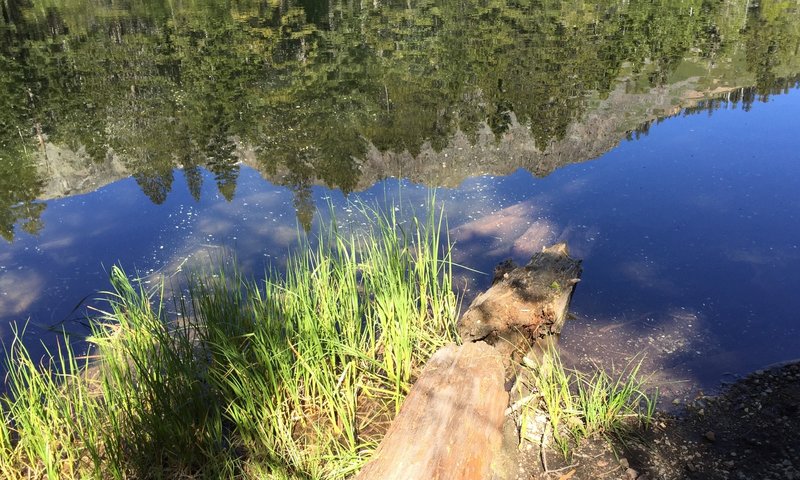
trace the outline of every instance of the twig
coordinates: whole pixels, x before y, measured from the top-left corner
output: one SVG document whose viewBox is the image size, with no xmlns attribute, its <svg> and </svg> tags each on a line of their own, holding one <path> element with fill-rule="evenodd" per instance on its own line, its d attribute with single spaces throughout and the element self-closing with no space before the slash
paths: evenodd
<svg viewBox="0 0 800 480">
<path fill-rule="evenodd" d="M 505 410 L 505 416 L 510 415 L 518 410 L 523 406 L 527 404 L 537 395 L 531 394 L 515 402 Z"/>
<path fill-rule="evenodd" d="M 540 458 L 544 474 L 546 475 L 548 472 L 548 468 L 546 458 L 546 435 L 548 430 L 546 424 L 541 437 L 540 444 Z"/>
<path fill-rule="evenodd" d="M 564 467 L 558 468 L 559 469 L 548 470 L 543 473 L 546 475 L 552 473 L 557 473 L 568 469 L 577 467 L 579 464 L 577 463 L 573 463 L 575 464 L 568 465 Z"/>
<path fill-rule="evenodd" d="M 577 467 L 579 463 L 574 463 L 563 467 L 551 470 L 548 467 L 546 457 L 546 437 L 548 430 L 546 426 L 544 427 L 540 442 L 540 459 L 543 470 L 543 475 L 548 475 L 552 473 L 556 473 L 572 468 Z"/>
</svg>

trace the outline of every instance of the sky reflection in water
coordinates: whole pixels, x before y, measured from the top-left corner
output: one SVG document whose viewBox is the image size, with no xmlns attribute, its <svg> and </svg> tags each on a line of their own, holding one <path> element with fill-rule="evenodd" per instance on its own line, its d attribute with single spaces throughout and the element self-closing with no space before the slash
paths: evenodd
<svg viewBox="0 0 800 480">
<path fill-rule="evenodd" d="M 522 170 L 503 177 L 474 177 L 451 189 L 440 188 L 435 195 L 445 207 L 456 248 L 455 261 L 473 269 L 489 273 L 498 261 L 511 257 L 520 262 L 543 245 L 566 240 L 574 254 L 584 260 L 584 275 L 571 304 L 577 319 L 567 323 L 561 342 L 575 363 L 619 361 L 645 350 L 663 380 L 686 379 L 703 387 L 713 386 L 728 373 L 741 373 L 800 356 L 797 338 L 800 301 L 796 271 L 800 270 L 800 168 L 797 163 L 800 144 L 796 120 L 800 107 L 800 91 L 794 90 L 746 112 L 734 109 L 668 119 L 638 141 L 626 142 L 596 160 L 565 167 L 542 179 Z M 42 216 L 45 227 L 37 237 L 22 232 L 14 243 L 0 245 L 0 335 L 8 342 L 11 322 L 30 318 L 29 334 L 48 341 L 47 327 L 63 321 L 68 330 L 85 331 L 77 322 L 98 291 L 108 288 L 106 273 L 112 264 L 119 263 L 131 274 L 171 277 L 181 267 L 201 262 L 210 255 L 218 259 L 236 256 L 246 272 L 258 275 L 270 264 L 282 265 L 299 232 L 292 191 L 268 183 L 252 168 L 242 167 L 234 199 L 226 202 L 208 179 L 198 202 L 193 199 L 178 170 L 172 190 L 162 205 L 151 204 L 133 179 L 122 180 L 88 194 L 50 201 Z M 410 204 L 420 213 L 430 189 L 391 178 L 349 197 L 369 202 Z M 332 201 L 344 223 L 350 219 L 342 192 L 313 186 L 311 196 L 318 209 Z M 490 277 L 462 269 L 456 273 L 470 295 L 488 286 Z"/>
</svg>

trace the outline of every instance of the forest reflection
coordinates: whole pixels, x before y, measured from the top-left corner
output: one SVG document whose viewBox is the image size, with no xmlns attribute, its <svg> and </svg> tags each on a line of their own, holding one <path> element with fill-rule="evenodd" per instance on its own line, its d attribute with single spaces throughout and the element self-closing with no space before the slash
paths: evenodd
<svg viewBox="0 0 800 480">
<path fill-rule="evenodd" d="M 670 116 L 741 104 L 744 109 L 797 85 L 800 68 L 800 13 L 796 4 L 767 0 L 761 2 L 692 0 L 563 2 L 559 0 L 443 0 L 351 2 L 322 0 L 260 0 L 179 2 L 79 0 L 2 0 L 0 27 L 0 235 L 11 242 L 18 228 L 33 235 L 42 228 L 43 200 L 81 191 L 92 172 L 104 171 L 108 178 L 132 175 L 151 202 L 163 203 L 173 186 L 175 168 L 183 168 L 189 192 L 199 201 L 205 168 L 212 173 L 219 195 L 232 200 L 242 160 L 258 169 L 274 183 L 292 188 L 300 225 L 309 226 L 314 209 L 309 188 L 318 183 L 347 192 L 412 169 L 365 161 L 368 156 L 391 152 L 414 158 L 443 151 L 460 134 L 473 144 L 499 142 L 520 125 L 540 153 L 557 149 L 571 127 L 621 89 L 624 94 L 645 96 L 658 87 L 675 97 L 671 109 L 637 103 L 641 111 L 629 107 L 627 124 L 614 126 L 616 141 L 644 134 L 653 122 Z M 597 153 L 597 148 L 582 158 L 566 157 L 533 172 L 544 175 L 564 162 L 584 161 Z M 476 168 L 456 163 L 447 167 L 466 176 Z M 504 168 L 531 167 L 509 157 Z M 699 94 L 694 102 L 683 102 L 689 89 Z M 70 175 L 79 179 L 79 186 L 60 180 Z"/>
</svg>

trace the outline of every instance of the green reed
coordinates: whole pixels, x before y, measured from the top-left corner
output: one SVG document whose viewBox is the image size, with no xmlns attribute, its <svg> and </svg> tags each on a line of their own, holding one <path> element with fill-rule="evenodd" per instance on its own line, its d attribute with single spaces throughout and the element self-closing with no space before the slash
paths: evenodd
<svg viewBox="0 0 800 480">
<path fill-rule="evenodd" d="M 8 375 L 0 429 L 0 474 L 7 478 L 343 478 L 356 472 L 374 449 L 422 365 L 438 347 L 454 340 L 458 300 L 453 292 L 449 238 L 443 237 L 443 217 L 433 211 L 423 220 L 411 220 L 404 224 L 395 216 L 360 205 L 358 213 L 368 220 L 363 230 L 346 232 L 331 221 L 313 245 L 307 241 L 289 260 L 285 274 L 270 273 L 263 282 L 246 279 L 235 269 L 191 276 L 187 294 L 174 302 L 180 314 L 176 320 L 164 312 L 163 289 L 151 290 L 133 282 L 118 268 L 112 268 L 108 310 L 89 336 L 92 357 L 78 358 L 67 341 L 39 363 L 32 358 L 18 336 L 7 352 Z"/>
<path fill-rule="evenodd" d="M 647 424 L 653 419 L 658 392 L 648 390 L 646 379 L 640 375 L 641 362 L 631 362 L 614 376 L 599 368 L 590 373 L 565 368 L 555 348 L 548 348 L 537 362 L 525 357 L 523 370 L 529 380 L 529 387 L 534 393 L 532 399 L 537 400 L 528 402 L 522 410 L 523 437 L 530 442 L 544 443 L 541 438 L 531 438 L 528 434 L 531 419 L 540 412 L 546 414 L 555 444 L 566 458 L 572 446 L 580 443 L 582 439 L 597 435 L 622 437 L 634 427 L 643 424 Z"/>
</svg>

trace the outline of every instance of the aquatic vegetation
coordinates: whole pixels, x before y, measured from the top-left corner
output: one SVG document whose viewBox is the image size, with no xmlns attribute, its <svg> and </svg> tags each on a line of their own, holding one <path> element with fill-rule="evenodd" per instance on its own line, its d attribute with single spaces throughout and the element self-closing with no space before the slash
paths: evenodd
<svg viewBox="0 0 800 480">
<path fill-rule="evenodd" d="M 0 425 L 0 474 L 5 478 L 343 478 L 355 472 L 371 453 L 400 406 L 420 366 L 442 345 L 454 340 L 458 300 L 452 289 L 449 239 L 442 237 L 443 216 L 432 213 L 424 220 L 402 224 L 393 213 L 385 215 L 361 205 L 360 214 L 369 219 L 364 231 L 346 233 L 332 222 L 313 245 L 307 243 L 291 259 L 283 276 L 271 272 L 263 282 L 245 279 L 237 270 L 192 275 L 186 297 L 176 299 L 177 319 L 167 314 L 162 289 L 150 290 L 130 280 L 120 268 L 112 269 L 108 308 L 103 321 L 93 327 L 90 355 L 79 357 L 67 341 L 40 362 L 29 355 L 20 332 L 7 350 L 8 375 Z"/>
<path fill-rule="evenodd" d="M 641 362 L 632 362 L 614 376 L 599 368 L 590 373 L 564 367 L 558 353 L 553 347 L 543 352 L 538 362 L 524 358 L 523 377 L 528 379 L 528 388 L 534 393 L 521 411 L 522 433 L 523 439 L 539 444 L 546 444 L 543 437 L 551 433 L 556 446 L 566 458 L 574 445 L 578 445 L 583 439 L 596 435 L 623 437 L 630 427 L 649 423 L 654 415 L 658 391 L 648 391 L 647 380 L 640 375 Z M 540 434 L 542 438 L 532 435 L 530 426 L 534 416 L 542 413 L 546 414 L 549 426 Z"/>
</svg>

